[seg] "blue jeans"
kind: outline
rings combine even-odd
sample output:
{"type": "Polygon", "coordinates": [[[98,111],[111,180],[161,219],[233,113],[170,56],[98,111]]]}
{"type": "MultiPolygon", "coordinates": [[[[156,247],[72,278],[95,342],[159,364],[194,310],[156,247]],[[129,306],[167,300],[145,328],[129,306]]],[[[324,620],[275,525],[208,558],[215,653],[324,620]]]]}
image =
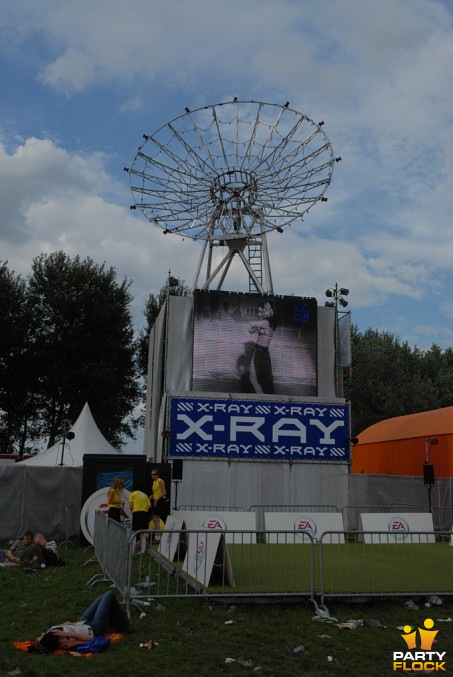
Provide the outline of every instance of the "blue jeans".
{"type": "Polygon", "coordinates": [[[129,630],[129,621],[126,614],[122,609],[115,596],[110,590],[100,595],[86,610],[80,618],[92,627],[96,636],[103,636],[109,629],[121,632],[129,630]]]}

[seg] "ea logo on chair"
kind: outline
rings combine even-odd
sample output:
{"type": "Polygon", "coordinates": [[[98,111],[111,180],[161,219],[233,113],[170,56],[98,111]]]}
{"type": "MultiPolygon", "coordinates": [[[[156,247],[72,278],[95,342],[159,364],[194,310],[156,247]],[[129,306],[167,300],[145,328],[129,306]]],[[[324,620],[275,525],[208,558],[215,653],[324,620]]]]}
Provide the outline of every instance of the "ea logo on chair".
{"type": "Polygon", "coordinates": [[[444,659],[446,652],[436,651],[432,650],[433,644],[438,631],[434,629],[434,621],[428,617],[424,622],[424,627],[416,629],[412,626],[408,625],[404,626],[403,630],[404,634],[401,636],[406,644],[407,650],[393,652],[393,670],[406,672],[437,671],[446,671],[446,663],[444,659]],[[417,633],[419,636],[419,642],[417,640],[417,633]],[[417,646],[418,642],[421,646],[417,646]]]}

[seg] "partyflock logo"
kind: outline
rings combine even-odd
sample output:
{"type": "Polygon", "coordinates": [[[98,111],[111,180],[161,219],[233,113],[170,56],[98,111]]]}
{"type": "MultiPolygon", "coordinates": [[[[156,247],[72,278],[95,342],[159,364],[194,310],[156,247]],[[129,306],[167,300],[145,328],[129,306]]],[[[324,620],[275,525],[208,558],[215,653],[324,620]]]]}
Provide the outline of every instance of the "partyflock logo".
{"type": "Polygon", "coordinates": [[[431,650],[438,631],[433,629],[434,623],[433,619],[427,618],[424,622],[424,628],[418,628],[418,632],[420,637],[420,648],[417,647],[417,631],[409,625],[404,626],[403,630],[405,634],[401,635],[407,646],[408,651],[401,651],[393,652],[393,671],[400,670],[406,672],[431,671],[446,671],[446,662],[443,660],[447,652],[439,652],[431,650]]]}

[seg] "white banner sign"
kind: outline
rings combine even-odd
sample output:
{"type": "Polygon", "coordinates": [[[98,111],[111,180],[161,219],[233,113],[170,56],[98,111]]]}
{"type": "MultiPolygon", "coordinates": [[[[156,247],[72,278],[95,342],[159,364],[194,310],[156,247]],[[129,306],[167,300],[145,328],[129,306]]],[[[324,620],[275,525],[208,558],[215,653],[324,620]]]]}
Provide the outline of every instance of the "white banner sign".
{"type": "Polygon", "coordinates": [[[159,553],[171,561],[174,560],[180,538],[180,533],[183,528],[183,521],[174,516],[168,516],[167,521],[166,519],[164,530],[161,535],[161,538],[158,550],[159,553]]]}
{"type": "Polygon", "coordinates": [[[363,532],[383,532],[385,533],[376,534],[364,533],[364,543],[434,543],[435,541],[432,513],[361,513],[363,532]],[[414,534],[411,532],[429,532],[428,535],[424,534],[414,534]]]}
{"type": "MultiPolygon", "coordinates": [[[[197,511],[173,511],[173,515],[184,522],[188,530],[195,529],[200,526],[206,529],[217,531],[233,531],[256,532],[256,516],[255,512],[228,511],[197,511]]],[[[256,543],[256,533],[251,533],[237,534],[225,533],[226,543],[256,543]]]]}
{"type": "MultiPolygon", "coordinates": [[[[338,512],[316,513],[278,512],[265,512],[265,525],[266,531],[275,532],[267,534],[268,543],[311,543],[310,535],[315,542],[320,540],[322,534],[327,532],[344,532],[342,514],[338,512]],[[294,538],[292,534],[278,534],[277,531],[294,531],[294,538]]],[[[323,542],[327,543],[344,543],[344,535],[342,533],[334,534],[323,542]]]]}
{"type": "Polygon", "coordinates": [[[184,571],[199,582],[205,587],[209,586],[213,573],[214,563],[216,567],[216,573],[222,585],[228,584],[234,587],[234,582],[231,564],[227,547],[226,547],[224,534],[220,531],[205,531],[192,532],[188,534],[188,542],[186,555],[183,566],[184,571]]]}

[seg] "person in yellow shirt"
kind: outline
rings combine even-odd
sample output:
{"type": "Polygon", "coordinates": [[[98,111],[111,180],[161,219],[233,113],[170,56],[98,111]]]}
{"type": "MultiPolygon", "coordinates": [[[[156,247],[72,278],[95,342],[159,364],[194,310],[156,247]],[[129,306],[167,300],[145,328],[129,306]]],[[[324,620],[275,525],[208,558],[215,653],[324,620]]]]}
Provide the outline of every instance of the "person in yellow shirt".
{"type": "Polygon", "coordinates": [[[152,493],[150,497],[152,510],[152,516],[155,531],[154,542],[160,542],[160,521],[165,515],[165,507],[164,503],[166,498],[166,488],[164,480],[160,476],[157,468],[153,468],[151,472],[152,482],[153,480],[152,489],[152,493]]]}
{"type": "MultiPolygon", "coordinates": [[[[139,531],[148,529],[148,514],[151,504],[147,494],[140,490],[134,490],[129,496],[129,502],[132,514],[132,533],[139,531]]],[[[141,544],[141,552],[144,552],[146,548],[146,534],[142,533],[139,537],[136,538],[135,552],[138,552],[141,544]]]]}
{"type": "Polygon", "coordinates": [[[121,516],[121,512],[124,502],[122,496],[122,492],[124,489],[124,480],[120,477],[116,477],[113,481],[107,493],[108,505],[108,517],[120,523],[121,516]]]}

